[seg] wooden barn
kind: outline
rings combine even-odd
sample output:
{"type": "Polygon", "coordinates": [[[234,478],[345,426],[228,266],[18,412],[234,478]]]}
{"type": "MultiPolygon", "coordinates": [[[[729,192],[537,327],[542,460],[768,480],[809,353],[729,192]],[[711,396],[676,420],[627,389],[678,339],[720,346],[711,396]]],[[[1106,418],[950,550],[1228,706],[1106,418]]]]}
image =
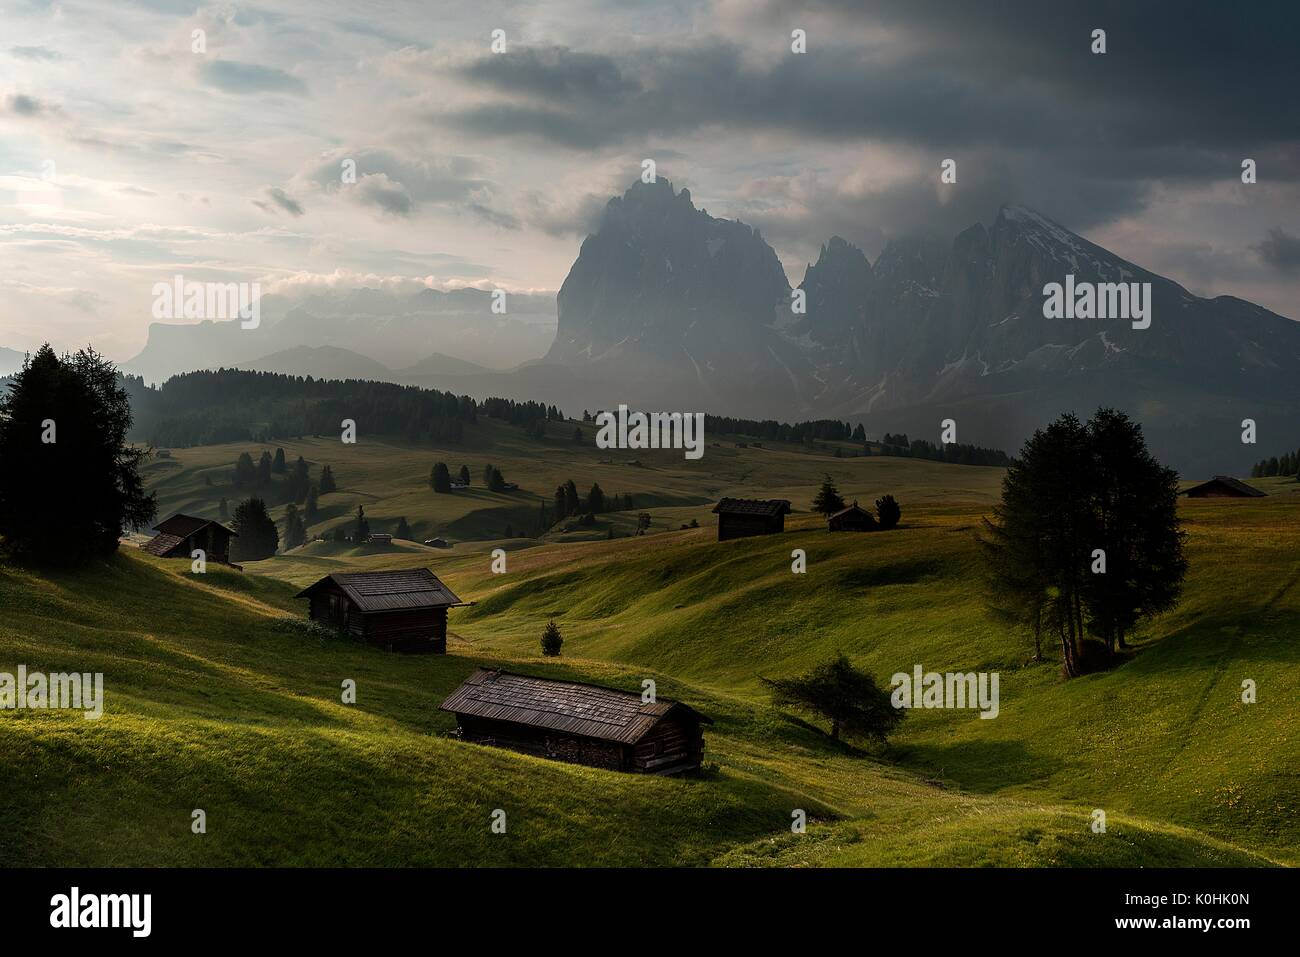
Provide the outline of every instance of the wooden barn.
{"type": "Polygon", "coordinates": [[[310,618],[349,633],[359,640],[390,650],[417,653],[446,653],[448,608],[466,605],[426,567],[402,570],[330,574],[303,590],[296,597],[310,599],[310,618]]]}
{"type": "Polygon", "coordinates": [[[829,532],[847,531],[862,532],[877,529],[877,521],[871,512],[859,506],[856,499],[853,504],[828,516],[829,532]]]}
{"type": "Polygon", "coordinates": [[[177,513],[154,527],[155,537],[141,546],[142,550],[160,557],[191,559],[194,549],[203,549],[206,561],[229,565],[229,538],[238,536],[232,530],[216,521],[177,513]]]}
{"type": "Polygon", "coordinates": [[[1243,497],[1264,497],[1267,493],[1246,484],[1233,477],[1225,476],[1216,476],[1210,480],[1187,489],[1182,493],[1192,498],[1243,497]]]}
{"type": "Polygon", "coordinates": [[[713,721],[683,703],[664,699],[645,704],[640,694],[588,684],[531,677],[498,670],[479,669],[445,699],[440,709],[455,714],[463,739],[553,759],[619,771],[665,775],[699,769],[703,759],[702,725],[713,721]]]}
{"type": "Polygon", "coordinates": [[[780,533],[784,531],[784,516],[791,512],[790,502],[786,500],[761,500],[730,498],[722,498],[712,511],[718,515],[718,541],[751,536],[780,533]]]}

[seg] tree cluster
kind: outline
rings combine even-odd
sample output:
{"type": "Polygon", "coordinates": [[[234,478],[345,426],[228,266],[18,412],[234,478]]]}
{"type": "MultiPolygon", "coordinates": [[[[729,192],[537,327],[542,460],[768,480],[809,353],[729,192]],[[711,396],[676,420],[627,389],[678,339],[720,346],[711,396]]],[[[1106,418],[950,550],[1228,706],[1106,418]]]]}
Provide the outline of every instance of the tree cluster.
{"type": "Polygon", "coordinates": [[[1105,661],[1126,644],[1140,620],[1171,608],[1179,598],[1188,563],[1183,554],[1184,536],[1177,515],[1178,475],[1155,460],[1148,451],[1139,426],[1121,412],[1102,408],[1085,424],[1067,413],[1028,440],[1004,477],[1001,501],[983,523],[982,545],[990,608],[1002,618],[1025,625],[1034,637],[1036,655],[1041,657],[1043,634],[1057,636],[1065,674],[1072,677],[1092,668],[1092,656],[1105,661]]]}

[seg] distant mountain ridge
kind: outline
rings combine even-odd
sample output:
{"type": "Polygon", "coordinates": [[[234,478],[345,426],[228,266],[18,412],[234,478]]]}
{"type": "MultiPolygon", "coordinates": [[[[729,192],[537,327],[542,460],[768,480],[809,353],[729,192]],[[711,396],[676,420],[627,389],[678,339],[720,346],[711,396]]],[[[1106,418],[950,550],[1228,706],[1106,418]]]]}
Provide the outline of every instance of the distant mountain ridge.
{"type": "Polygon", "coordinates": [[[155,383],[179,372],[226,367],[258,368],[319,376],[341,356],[297,351],[307,347],[343,350],[377,365],[376,374],[392,380],[393,375],[380,371],[406,368],[421,358],[437,354],[453,356],[468,364],[465,373],[475,368],[508,368],[542,354],[552,341],[556,308],[552,296],[507,293],[505,315],[492,311],[492,291],[473,288],[446,290],[426,288],[414,293],[395,293],[370,287],[313,293],[291,300],[272,295],[263,297],[261,327],[244,330],[237,319],[151,323],[145,348],[121,368],[155,383]]]}
{"type": "Polygon", "coordinates": [[[1086,414],[1101,404],[1127,409],[1145,424],[1158,450],[1186,468],[1248,468],[1252,449],[1240,443],[1240,421],[1251,417],[1276,435],[1290,428],[1300,404],[1300,324],[1234,297],[1203,298],[1084,239],[1037,212],[1018,206],[1004,206],[991,228],[977,223],[946,243],[931,239],[899,239],[888,244],[874,263],[839,236],[827,242],[799,285],[806,297],[806,313],[791,312],[792,293],[774,253],[758,233],[743,224],[713,219],[662,178],[655,184],[637,184],[610,203],[598,230],[588,237],[560,292],[557,338],[546,359],[581,377],[618,382],[630,403],[691,402],[710,411],[792,418],[833,416],[937,439],[941,418],[957,420],[959,440],[1013,449],[1033,430],[1066,409],[1086,414]],[[1080,283],[1151,283],[1153,322],[1143,331],[1122,320],[1045,319],[1043,287],[1069,275],[1080,283]]]}

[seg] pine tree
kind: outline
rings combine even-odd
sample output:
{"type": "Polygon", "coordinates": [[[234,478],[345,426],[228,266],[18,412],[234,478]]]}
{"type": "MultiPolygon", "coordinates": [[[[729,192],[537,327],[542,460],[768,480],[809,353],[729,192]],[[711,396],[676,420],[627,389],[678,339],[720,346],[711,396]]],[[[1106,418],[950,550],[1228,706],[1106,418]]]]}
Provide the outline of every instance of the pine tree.
{"type": "Polygon", "coordinates": [[[283,474],[286,470],[286,463],[285,452],[283,448],[277,447],[272,464],[272,471],[277,474],[283,474]]]}
{"type": "Polygon", "coordinates": [[[561,633],[555,622],[551,619],[545,628],[541,637],[541,648],[544,656],[554,657],[560,655],[563,642],[561,633]]]}
{"type": "Polygon", "coordinates": [[[812,504],[813,510],[827,516],[842,510],[845,506],[836,486],[830,475],[826,474],[812,504]]]}
{"type": "Polygon", "coordinates": [[[605,497],[603,491],[597,483],[593,483],[587,498],[587,509],[592,515],[604,512],[606,509],[605,497]]]}
{"type": "Polygon", "coordinates": [[[237,537],[231,539],[230,552],[233,561],[257,561],[273,556],[279,545],[279,533],[266,508],[264,500],[254,497],[243,501],[236,508],[231,526],[237,537]]]}
{"type": "Polygon", "coordinates": [[[433,467],[430,474],[430,485],[436,493],[449,493],[452,491],[449,471],[445,463],[441,462],[436,462],[433,467]]]}
{"type": "Polygon", "coordinates": [[[306,529],[295,505],[291,503],[286,507],[285,520],[285,533],[282,540],[285,551],[305,544],[306,538],[306,529]]]}
{"type": "Polygon", "coordinates": [[[321,475],[319,481],[319,493],[323,495],[336,491],[337,487],[335,478],[329,465],[323,466],[321,475]]]}
{"type": "Polygon", "coordinates": [[[269,452],[263,451],[259,460],[257,468],[257,475],[256,482],[258,486],[264,488],[270,485],[272,473],[272,458],[269,452]]]}
{"type": "Polygon", "coordinates": [[[365,516],[363,506],[359,505],[354,523],[353,541],[357,544],[364,544],[370,536],[370,526],[365,516]]]}
{"type": "Polygon", "coordinates": [[[471,484],[471,476],[470,471],[467,465],[462,465],[460,469],[459,476],[460,482],[467,487],[471,484]]]}
{"type": "Polygon", "coordinates": [[[318,501],[319,493],[316,486],[312,485],[309,489],[306,497],[305,514],[308,521],[313,519],[319,514],[318,501]]]}
{"type": "Polygon", "coordinates": [[[233,473],[232,482],[237,488],[251,488],[256,484],[257,476],[256,468],[249,453],[245,452],[238,457],[233,473]]]}
{"type": "Polygon", "coordinates": [[[877,517],[881,529],[886,530],[894,528],[898,523],[901,517],[901,509],[898,503],[892,495],[887,494],[876,501],[877,517]]]}
{"type": "Polygon", "coordinates": [[[400,516],[394,535],[394,538],[411,541],[412,537],[411,529],[408,524],[405,516],[400,516]]]}
{"type": "Polygon", "coordinates": [[[300,503],[304,501],[310,488],[309,467],[300,455],[294,463],[293,469],[288,478],[288,498],[295,503],[300,503]]]}
{"type": "Polygon", "coordinates": [[[561,521],[568,516],[567,498],[564,485],[559,485],[556,489],[554,497],[554,504],[556,516],[556,522],[561,521]]]}
{"type": "Polygon", "coordinates": [[[565,507],[566,515],[578,515],[581,511],[581,502],[575,484],[573,480],[569,480],[563,485],[565,500],[565,507]]]}
{"type": "Polygon", "coordinates": [[[128,444],[126,436],[132,425],[131,405],[114,366],[89,348],[58,358],[48,343],[27,359],[0,398],[0,538],[11,555],[40,564],[75,565],[115,552],[122,529],[147,525],[157,512],[154,494],[145,494],[138,468],[148,450],[128,444]]]}

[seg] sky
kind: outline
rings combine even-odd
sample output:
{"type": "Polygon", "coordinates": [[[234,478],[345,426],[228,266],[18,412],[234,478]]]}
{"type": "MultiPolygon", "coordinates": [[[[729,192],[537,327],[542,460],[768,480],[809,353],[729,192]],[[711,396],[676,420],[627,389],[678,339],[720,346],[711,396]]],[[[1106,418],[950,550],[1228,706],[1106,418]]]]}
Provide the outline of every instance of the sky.
{"type": "Polygon", "coordinates": [[[0,346],[26,351],[49,339],[60,350],[88,345],[121,362],[144,346],[158,281],[261,282],[263,294],[357,287],[477,286],[556,291],[606,202],[640,176],[644,158],[712,214],[758,226],[796,284],[829,236],[841,235],[874,258],[892,237],[954,234],[977,221],[991,223],[1003,202],[1028,205],[1109,249],[1202,295],[1236,295],[1300,320],[1300,3],[1254,3],[839,0],[806,3],[759,0],[549,0],[545,3],[370,2],[366,0],[200,4],[190,0],[0,0],[0,346]],[[1255,159],[1258,182],[1241,183],[1241,162],[1255,159]],[[956,183],[941,183],[943,160],[956,160],[956,183]],[[1092,53],[1094,29],[1106,30],[1106,53],[1092,53]],[[806,35],[806,52],[792,52],[792,30],[806,35]],[[346,161],[355,162],[356,182],[343,182],[346,161]]]}

